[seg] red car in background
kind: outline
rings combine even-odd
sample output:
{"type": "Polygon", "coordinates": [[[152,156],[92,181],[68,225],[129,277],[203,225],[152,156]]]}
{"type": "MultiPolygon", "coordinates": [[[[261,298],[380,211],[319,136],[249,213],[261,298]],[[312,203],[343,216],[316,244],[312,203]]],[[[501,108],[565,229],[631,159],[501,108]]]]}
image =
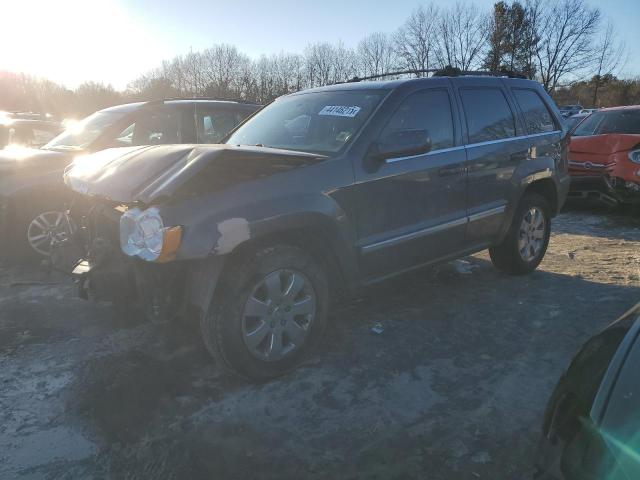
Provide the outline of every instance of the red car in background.
{"type": "Polygon", "coordinates": [[[572,131],[569,152],[569,172],[572,177],[571,197],[598,198],[608,203],[640,203],[640,106],[626,106],[598,110],[587,117],[572,131]]]}

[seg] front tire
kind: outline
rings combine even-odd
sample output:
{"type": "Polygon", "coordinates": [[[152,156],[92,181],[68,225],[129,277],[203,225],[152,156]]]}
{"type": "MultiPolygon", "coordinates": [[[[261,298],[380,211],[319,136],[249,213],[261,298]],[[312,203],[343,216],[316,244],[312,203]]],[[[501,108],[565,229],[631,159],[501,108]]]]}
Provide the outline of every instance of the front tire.
{"type": "Polygon", "coordinates": [[[214,358],[224,366],[252,380],[263,381],[280,376],[296,367],[308,353],[310,349],[324,330],[329,302],[329,291],[325,272],[308,253],[297,247],[276,246],[263,248],[250,252],[229,267],[207,312],[201,319],[201,329],[205,345],[214,358]]]}
{"type": "Polygon", "coordinates": [[[551,225],[550,207],[548,201],[541,195],[534,193],[527,193],[523,197],[514,216],[511,227],[501,243],[489,249],[491,260],[495,267],[504,272],[513,275],[520,275],[529,273],[536,269],[545,255],[550,237],[551,225]]]}

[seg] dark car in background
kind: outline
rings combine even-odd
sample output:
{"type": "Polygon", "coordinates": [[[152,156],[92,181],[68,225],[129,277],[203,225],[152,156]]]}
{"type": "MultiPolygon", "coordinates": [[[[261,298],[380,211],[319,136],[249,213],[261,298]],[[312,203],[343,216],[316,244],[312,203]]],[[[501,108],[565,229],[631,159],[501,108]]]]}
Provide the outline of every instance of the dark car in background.
{"type": "Polygon", "coordinates": [[[16,115],[0,115],[0,150],[8,146],[36,148],[40,148],[62,132],[63,128],[62,123],[48,119],[30,118],[22,118],[16,115]]]}
{"type": "Polygon", "coordinates": [[[233,131],[222,146],[174,145],[117,149],[100,152],[74,163],[65,174],[66,183],[92,205],[89,215],[70,213],[81,228],[71,239],[56,245],[54,258],[70,265],[78,277],[81,295],[138,305],[151,315],[193,312],[200,320],[203,339],[213,356],[237,372],[257,380],[281,375],[297,364],[324,329],[330,300],[402,272],[489,248],[492,262],[505,273],[522,274],[535,270],[546,252],[553,218],[564,203],[569,184],[566,153],[566,130],[553,103],[540,84],[528,80],[469,75],[375,82],[353,82],[299,92],[278,99],[233,131]]]}
{"type": "Polygon", "coordinates": [[[69,125],[66,130],[39,149],[23,149],[0,152],[0,242],[11,248],[11,255],[22,257],[38,255],[47,257],[51,240],[54,236],[67,234],[70,227],[63,220],[63,212],[69,199],[69,192],[64,186],[62,176],[64,169],[78,156],[114,147],[165,144],[217,143],[229,133],[235,126],[257,110],[260,106],[241,102],[200,99],[170,99],[161,101],[125,104],[98,111],[81,121],[69,125]]]}
{"type": "Polygon", "coordinates": [[[549,401],[544,418],[542,435],[536,459],[536,480],[634,480],[640,478],[640,366],[640,303],[618,320],[586,342],[559,381],[549,401]]]}

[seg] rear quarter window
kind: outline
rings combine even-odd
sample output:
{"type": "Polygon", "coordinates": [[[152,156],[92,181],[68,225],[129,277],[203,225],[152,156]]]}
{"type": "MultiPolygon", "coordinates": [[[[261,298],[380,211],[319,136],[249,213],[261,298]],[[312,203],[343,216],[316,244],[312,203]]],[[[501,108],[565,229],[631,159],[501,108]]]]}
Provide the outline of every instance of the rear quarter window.
{"type": "Polygon", "coordinates": [[[515,136],[516,132],[514,116],[503,92],[498,88],[467,88],[459,90],[465,112],[469,138],[469,143],[476,143],[503,139],[515,136]]]}
{"type": "Polygon", "coordinates": [[[538,93],[533,90],[527,89],[513,89],[513,94],[522,112],[527,129],[530,134],[542,133],[554,131],[556,127],[552,116],[538,93]]]}

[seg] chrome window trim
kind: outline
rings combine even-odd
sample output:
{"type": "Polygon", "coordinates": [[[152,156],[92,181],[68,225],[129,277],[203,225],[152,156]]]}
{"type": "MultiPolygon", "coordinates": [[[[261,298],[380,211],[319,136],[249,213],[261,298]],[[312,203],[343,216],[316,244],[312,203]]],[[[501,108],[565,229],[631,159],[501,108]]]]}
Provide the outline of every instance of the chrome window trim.
{"type": "Polygon", "coordinates": [[[428,152],[424,154],[420,154],[386,159],[385,163],[390,164],[406,160],[427,156],[450,152],[461,150],[467,148],[473,148],[481,146],[491,145],[500,143],[539,137],[561,133],[561,130],[553,130],[555,131],[537,133],[506,138],[457,146],[434,150],[428,152]]]}
{"type": "Polygon", "coordinates": [[[466,145],[466,148],[472,148],[480,146],[491,145],[499,143],[507,142],[526,139],[531,138],[535,138],[554,134],[561,133],[561,130],[554,130],[549,132],[544,132],[533,134],[524,135],[500,139],[474,143],[466,145]]]}
{"type": "Polygon", "coordinates": [[[498,207],[494,207],[487,210],[470,215],[454,220],[411,232],[387,239],[375,242],[361,247],[362,253],[368,253],[390,246],[400,243],[436,233],[452,228],[464,225],[470,222],[480,220],[495,215],[504,213],[506,209],[506,204],[498,207]]]}

